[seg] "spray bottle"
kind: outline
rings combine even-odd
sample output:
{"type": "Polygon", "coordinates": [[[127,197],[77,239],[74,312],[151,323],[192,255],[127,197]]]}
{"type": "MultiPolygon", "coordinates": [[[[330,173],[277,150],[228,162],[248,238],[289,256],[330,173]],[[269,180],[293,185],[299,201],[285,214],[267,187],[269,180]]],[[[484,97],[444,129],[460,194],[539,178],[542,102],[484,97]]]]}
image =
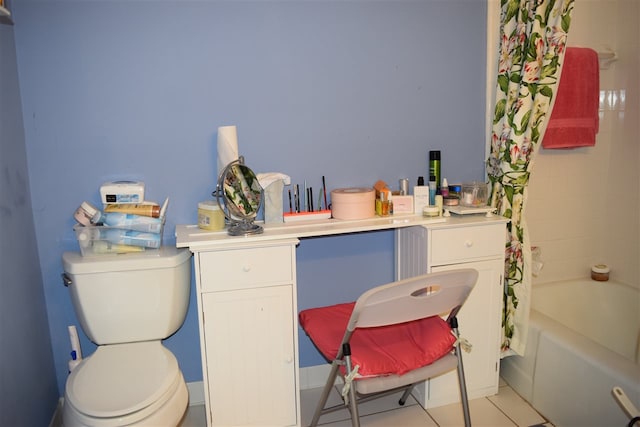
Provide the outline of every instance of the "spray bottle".
{"type": "Polygon", "coordinates": [[[441,152],[438,150],[434,151],[429,151],[429,176],[435,176],[436,189],[439,189],[441,186],[441,152]]]}

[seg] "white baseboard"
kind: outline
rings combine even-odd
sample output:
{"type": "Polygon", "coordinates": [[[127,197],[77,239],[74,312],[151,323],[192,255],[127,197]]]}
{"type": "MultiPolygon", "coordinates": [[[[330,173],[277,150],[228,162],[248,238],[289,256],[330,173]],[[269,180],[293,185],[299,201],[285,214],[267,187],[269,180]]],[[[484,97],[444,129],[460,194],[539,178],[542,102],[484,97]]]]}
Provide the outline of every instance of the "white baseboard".
{"type": "Polygon", "coordinates": [[[205,401],[204,394],[204,388],[203,381],[196,381],[194,382],[190,382],[186,383],[188,391],[189,397],[189,406],[204,405],[205,401]]]}
{"type": "Polygon", "coordinates": [[[62,427],[62,410],[64,401],[64,397],[60,397],[58,401],[58,403],[49,424],[49,427],[62,427]]]}
{"type": "Polygon", "coordinates": [[[331,365],[327,364],[318,365],[302,368],[300,368],[300,389],[303,390],[321,387],[325,385],[331,369],[331,365]]]}

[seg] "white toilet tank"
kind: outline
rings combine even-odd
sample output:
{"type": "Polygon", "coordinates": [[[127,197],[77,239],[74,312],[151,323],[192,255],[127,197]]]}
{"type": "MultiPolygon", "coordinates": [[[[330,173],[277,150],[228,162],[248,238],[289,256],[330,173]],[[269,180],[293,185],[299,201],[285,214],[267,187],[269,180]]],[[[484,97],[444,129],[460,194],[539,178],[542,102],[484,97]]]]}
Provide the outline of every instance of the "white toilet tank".
{"type": "Polygon", "coordinates": [[[179,249],[169,246],[136,254],[84,257],[75,252],[65,252],[62,257],[65,274],[75,311],[83,330],[90,339],[99,345],[166,339],[181,327],[188,309],[191,274],[190,252],[186,249],[179,249]]]}

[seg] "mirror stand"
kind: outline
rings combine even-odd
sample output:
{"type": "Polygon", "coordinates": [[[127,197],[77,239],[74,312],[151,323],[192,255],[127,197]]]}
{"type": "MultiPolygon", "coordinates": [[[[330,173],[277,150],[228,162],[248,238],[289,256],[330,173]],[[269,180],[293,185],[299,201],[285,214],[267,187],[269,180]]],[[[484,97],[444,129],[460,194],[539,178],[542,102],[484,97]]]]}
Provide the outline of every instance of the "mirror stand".
{"type": "Polygon", "coordinates": [[[244,236],[264,233],[263,227],[253,223],[262,202],[262,189],[255,175],[251,169],[244,165],[244,157],[240,156],[238,160],[229,163],[220,174],[215,192],[217,201],[228,222],[228,234],[232,236],[244,236]],[[222,197],[224,204],[220,201],[222,197]]]}
{"type": "Polygon", "coordinates": [[[228,229],[228,234],[232,236],[243,236],[259,234],[263,233],[264,230],[262,226],[256,224],[245,220],[238,222],[230,223],[228,229]]]}

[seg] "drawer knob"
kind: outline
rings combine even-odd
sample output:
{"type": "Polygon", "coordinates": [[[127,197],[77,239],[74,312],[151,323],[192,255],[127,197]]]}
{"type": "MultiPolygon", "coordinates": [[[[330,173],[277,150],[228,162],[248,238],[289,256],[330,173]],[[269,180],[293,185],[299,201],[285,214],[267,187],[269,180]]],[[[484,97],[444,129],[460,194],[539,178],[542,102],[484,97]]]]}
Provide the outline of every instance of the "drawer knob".
{"type": "Polygon", "coordinates": [[[251,266],[249,265],[244,265],[242,268],[243,273],[244,272],[248,272],[251,271],[251,266]]]}
{"type": "Polygon", "coordinates": [[[466,241],[465,242],[465,246],[469,248],[473,246],[473,242],[472,240],[468,240],[466,241]]]}

